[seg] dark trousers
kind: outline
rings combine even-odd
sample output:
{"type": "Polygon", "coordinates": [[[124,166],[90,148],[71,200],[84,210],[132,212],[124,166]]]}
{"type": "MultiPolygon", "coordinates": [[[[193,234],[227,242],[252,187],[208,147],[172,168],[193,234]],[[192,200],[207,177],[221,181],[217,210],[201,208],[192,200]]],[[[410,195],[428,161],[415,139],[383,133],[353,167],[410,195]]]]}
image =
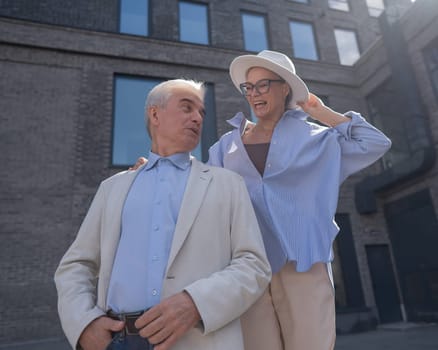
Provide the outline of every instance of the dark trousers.
{"type": "Polygon", "coordinates": [[[126,335],[124,331],[115,333],[113,339],[106,349],[107,350],[153,350],[153,346],[144,338],[137,334],[135,335],[126,335]]]}

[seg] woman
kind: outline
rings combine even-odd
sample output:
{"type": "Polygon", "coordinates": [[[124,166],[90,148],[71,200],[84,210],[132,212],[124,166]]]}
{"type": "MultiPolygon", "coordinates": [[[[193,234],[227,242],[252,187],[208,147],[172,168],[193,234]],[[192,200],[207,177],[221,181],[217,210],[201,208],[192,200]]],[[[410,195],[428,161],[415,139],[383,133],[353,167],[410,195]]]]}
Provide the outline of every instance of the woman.
{"type": "Polygon", "coordinates": [[[314,95],[309,93],[305,84],[296,74],[292,61],[282,53],[264,50],[257,55],[238,56],[230,65],[230,73],[233,83],[246,98],[257,119],[257,123],[249,122],[241,112],[228,121],[235,129],[222,136],[219,141],[210,148],[210,164],[230,169],[242,175],[247,185],[263,236],[268,257],[274,274],[270,285],[264,296],[241,318],[246,350],[282,349],[291,350],[326,350],[334,348],[335,336],[335,302],[330,263],[333,257],[332,244],[338,230],[334,218],[341,184],[348,176],[378,160],[390,147],[390,140],[367,122],[357,113],[349,112],[343,115],[328,108],[314,95]],[[327,128],[307,121],[308,114],[327,128]]]}

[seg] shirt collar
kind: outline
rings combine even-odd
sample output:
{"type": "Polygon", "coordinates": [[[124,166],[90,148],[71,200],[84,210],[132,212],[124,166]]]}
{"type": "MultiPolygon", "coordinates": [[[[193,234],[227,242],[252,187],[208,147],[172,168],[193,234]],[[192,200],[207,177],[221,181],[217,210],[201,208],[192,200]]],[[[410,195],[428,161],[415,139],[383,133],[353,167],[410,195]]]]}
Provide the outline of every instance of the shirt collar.
{"type": "Polygon", "coordinates": [[[167,157],[163,157],[150,151],[149,154],[148,161],[144,168],[146,171],[149,170],[155,166],[160,159],[167,159],[176,167],[182,170],[184,170],[188,168],[190,164],[190,154],[189,152],[177,153],[171,155],[167,157]]]}
{"type": "Polygon", "coordinates": [[[227,119],[227,123],[234,127],[235,128],[239,128],[244,120],[246,121],[246,119],[243,113],[242,112],[238,112],[234,117],[228,120],[227,119]]]}
{"type": "MultiPolygon", "coordinates": [[[[246,119],[245,115],[241,112],[238,112],[234,117],[228,120],[227,119],[227,123],[237,129],[238,128],[242,128],[250,121],[246,119]]],[[[291,110],[286,110],[282,117],[293,117],[301,120],[305,120],[307,118],[307,114],[303,111],[300,109],[289,109],[291,110]]]]}
{"type": "Polygon", "coordinates": [[[230,124],[230,125],[237,129],[240,129],[240,134],[244,134],[243,133],[248,123],[254,123],[250,121],[246,119],[246,118],[242,112],[238,112],[234,117],[226,121],[230,124]]]}

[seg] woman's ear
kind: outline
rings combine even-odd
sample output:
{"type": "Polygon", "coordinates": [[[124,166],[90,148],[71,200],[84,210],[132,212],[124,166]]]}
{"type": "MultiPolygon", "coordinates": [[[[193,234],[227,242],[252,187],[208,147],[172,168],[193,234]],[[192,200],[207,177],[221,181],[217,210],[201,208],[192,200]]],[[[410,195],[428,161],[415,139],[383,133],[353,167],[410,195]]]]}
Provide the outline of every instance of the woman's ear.
{"type": "Polygon", "coordinates": [[[285,97],[289,95],[290,95],[291,97],[292,93],[290,86],[286,83],[284,85],[283,83],[284,95],[285,97]]]}
{"type": "Polygon", "coordinates": [[[284,90],[285,102],[285,109],[288,109],[289,104],[292,99],[292,91],[289,85],[288,84],[284,84],[285,86],[284,90]]]}

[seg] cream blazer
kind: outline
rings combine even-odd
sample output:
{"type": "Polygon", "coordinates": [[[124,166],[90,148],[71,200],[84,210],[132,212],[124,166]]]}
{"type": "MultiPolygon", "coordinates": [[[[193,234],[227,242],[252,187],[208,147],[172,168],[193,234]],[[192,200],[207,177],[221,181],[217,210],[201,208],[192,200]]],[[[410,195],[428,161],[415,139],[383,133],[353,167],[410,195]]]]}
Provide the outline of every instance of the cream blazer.
{"type": "MultiPolygon", "coordinates": [[[[271,273],[258,226],[243,179],[238,175],[225,169],[208,166],[193,158],[191,170],[177,221],[162,291],[162,299],[185,290],[191,295],[201,315],[202,322],[183,337],[171,350],[241,350],[243,346],[239,317],[258,298],[269,283],[271,273]]],[[[81,333],[90,322],[107,313],[107,291],[120,234],[122,209],[128,192],[138,171],[127,171],[116,174],[101,183],[76,238],[62,259],[55,273],[55,281],[58,293],[58,309],[63,329],[72,347],[76,349],[81,333]]]]}

